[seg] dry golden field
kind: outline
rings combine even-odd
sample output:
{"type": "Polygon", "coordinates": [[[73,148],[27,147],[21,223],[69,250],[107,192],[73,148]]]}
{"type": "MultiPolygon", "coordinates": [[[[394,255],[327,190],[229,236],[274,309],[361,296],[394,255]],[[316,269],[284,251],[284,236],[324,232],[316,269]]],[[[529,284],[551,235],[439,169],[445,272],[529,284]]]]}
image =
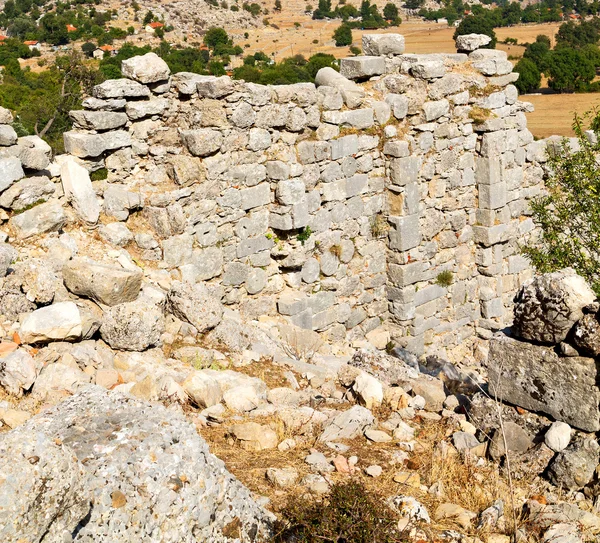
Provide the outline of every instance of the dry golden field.
{"type": "Polygon", "coordinates": [[[571,127],[575,111],[580,114],[600,105],[600,93],[591,93],[589,94],[562,94],[540,95],[525,95],[520,99],[532,103],[535,107],[535,112],[527,114],[529,130],[536,136],[545,137],[553,135],[568,136],[574,135],[571,127]]]}

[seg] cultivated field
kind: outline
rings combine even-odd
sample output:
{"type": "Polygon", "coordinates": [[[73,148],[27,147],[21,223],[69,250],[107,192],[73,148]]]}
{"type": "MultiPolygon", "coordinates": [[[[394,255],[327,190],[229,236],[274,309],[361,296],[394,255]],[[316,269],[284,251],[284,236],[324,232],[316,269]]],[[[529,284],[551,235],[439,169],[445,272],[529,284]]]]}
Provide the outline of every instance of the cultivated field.
{"type": "Polygon", "coordinates": [[[570,136],[574,134],[571,127],[575,111],[581,114],[595,107],[600,107],[600,93],[591,93],[588,94],[525,95],[521,99],[534,104],[535,112],[527,114],[528,126],[531,132],[538,137],[545,137],[553,135],[570,136]]]}

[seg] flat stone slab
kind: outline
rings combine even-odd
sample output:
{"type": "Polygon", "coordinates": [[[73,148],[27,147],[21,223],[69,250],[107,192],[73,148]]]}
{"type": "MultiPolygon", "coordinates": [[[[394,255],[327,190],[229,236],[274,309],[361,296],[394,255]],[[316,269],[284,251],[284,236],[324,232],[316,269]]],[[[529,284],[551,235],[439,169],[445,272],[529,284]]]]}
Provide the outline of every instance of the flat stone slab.
{"type": "Polygon", "coordinates": [[[597,385],[598,379],[598,371],[594,358],[576,357],[560,358],[551,347],[539,346],[515,340],[506,336],[501,336],[491,339],[488,361],[489,391],[490,396],[530,410],[549,414],[554,418],[584,431],[593,432],[600,430],[600,390],[597,385]]]}
{"type": "Polygon", "coordinates": [[[340,74],[349,79],[360,79],[383,74],[385,71],[385,58],[378,56],[358,56],[345,58],[340,60],[340,74]]]}

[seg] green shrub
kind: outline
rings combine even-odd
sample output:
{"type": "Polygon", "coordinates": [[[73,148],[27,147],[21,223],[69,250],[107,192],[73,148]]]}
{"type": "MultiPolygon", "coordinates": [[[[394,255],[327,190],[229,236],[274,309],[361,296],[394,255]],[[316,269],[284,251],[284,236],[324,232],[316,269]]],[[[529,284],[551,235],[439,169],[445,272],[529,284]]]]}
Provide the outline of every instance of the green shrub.
{"type": "Polygon", "coordinates": [[[437,275],[436,282],[439,286],[445,287],[449,287],[453,282],[453,274],[450,270],[446,270],[441,272],[437,275]]]}
{"type": "Polygon", "coordinates": [[[531,204],[532,217],[539,230],[539,237],[530,240],[528,244],[522,247],[522,252],[529,258],[536,269],[543,273],[572,267],[589,282],[596,294],[600,295],[600,213],[600,165],[597,160],[600,144],[587,138],[585,133],[588,123],[597,138],[600,133],[600,115],[598,111],[592,111],[581,116],[575,115],[573,127],[578,139],[579,150],[573,152],[566,139],[549,149],[548,158],[549,169],[552,173],[545,182],[547,194],[534,199],[531,204]]]}
{"type": "Polygon", "coordinates": [[[396,515],[386,503],[384,498],[369,492],[360,482],[350,481],[351,482],[334,484],[328,497],[322,502],[311,502],[301,497],[291,501],[282,512],[283,520],[277,524],[274,542],[281,543],[293,541],[297,543],[398,543],[405,540],[402,533],[398,531],[396,515]]]}
{"type": "Polygon", "coordinates": [[[101,168],[97,170],[96,170],[90,174],[90,177],[91,181],[96,181],[103,180],[107,179],[108,173],[107,169],[105,168],[101,168]]]}
{"type": "Polygon", "coordinates": [[[302,246],[308,240],[313,232],[309,226],[305,226],[300,232],[297,236],[297,240],[301,242],[302,246]]]}

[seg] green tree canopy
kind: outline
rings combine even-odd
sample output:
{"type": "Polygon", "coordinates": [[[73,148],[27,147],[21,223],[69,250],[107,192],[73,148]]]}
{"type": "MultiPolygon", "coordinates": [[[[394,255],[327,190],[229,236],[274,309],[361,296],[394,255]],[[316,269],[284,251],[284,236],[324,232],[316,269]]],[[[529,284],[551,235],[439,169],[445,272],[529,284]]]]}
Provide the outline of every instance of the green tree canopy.
{"type": "Polygon", "coordinates": [[[533,200],[531,205],[533,221],[540,227],[540,236],[521,249],[528,256],[534,266],[542,273],[555,271],[568,267],[572,267],[589,282],[596,294],[600,295],[600,167],[597,159],[600,149],[598,141],[600,123],[597,110],[581,117],[575,116],[573,127],[578,139],[578,149],[575,153],[567,141],[557,142],[549,150],[549,164],[552,174],[546,181],[547,194],[533,200]],[[589,121],[595,133],[595,140],[587,137],[585,133],[589,121]]]}
{"type": "Polygon", "coordinates": [[[594,63],[586,54],[579,50],[575,50],[568,47],[562,47],[552,51],[548,63],[547,74],[549,78],[548,83],[549,87],[559,92],[573,92],[581,89],[594,78],[596,73],[594,63]]]}
{"type": "Polygon", "coordinates": [[[521,58],[514,68],[515,73],[519,73],[519,77],[515,84],[520,93],[527,93],[535,91],[539,88],[541,81],[541,74],[539,69],[533,61],[527,58],[521,58]]]}
{"type": "Polygon", "coordinates": [[[337,28],[334,32],[333,37],[335,41],[335,45],[339,47],[343,46],[347,46],[351,45],[353,39],[352,36],[352,32],[351,28],[348,24],[344,23],[337,28]]]}

